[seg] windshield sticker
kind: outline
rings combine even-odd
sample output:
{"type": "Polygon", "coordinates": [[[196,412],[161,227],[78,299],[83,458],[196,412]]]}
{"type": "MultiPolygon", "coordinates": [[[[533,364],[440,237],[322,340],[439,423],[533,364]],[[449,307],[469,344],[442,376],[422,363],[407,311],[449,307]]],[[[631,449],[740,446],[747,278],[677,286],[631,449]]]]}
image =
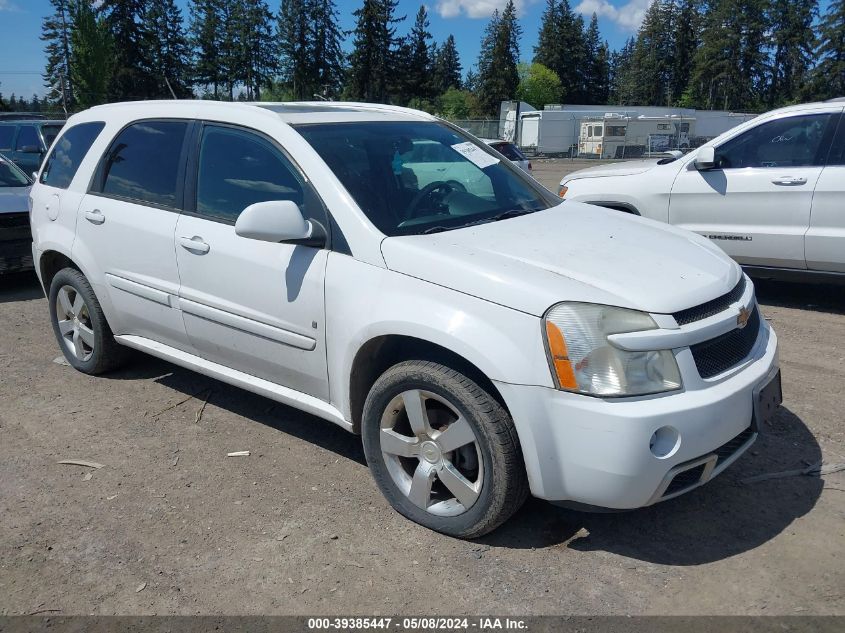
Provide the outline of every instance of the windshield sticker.
{"type": "Polygon", "coordinates": [[[482,169],[498,163],[500,160],[489,154],[473,143],[469,142],[456,144],[451,146],[453,150],[458,152],[478,167],[482,169]]]}

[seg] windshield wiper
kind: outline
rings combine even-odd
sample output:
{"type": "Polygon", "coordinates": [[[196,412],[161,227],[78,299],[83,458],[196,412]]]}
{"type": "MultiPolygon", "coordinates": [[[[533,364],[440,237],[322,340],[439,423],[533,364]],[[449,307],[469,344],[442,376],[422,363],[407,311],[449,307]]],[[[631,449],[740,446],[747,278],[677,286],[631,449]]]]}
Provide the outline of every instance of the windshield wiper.
{"type": "Polygon", "coordinates": [[[421,234],[432,234],[452,230],[485,224],[533,213],[536,210],[513,209],[498,214],[494,216],[484,218],[470,222],[447,227],[439,225],[431,227],[421,232],[421,234]]]}

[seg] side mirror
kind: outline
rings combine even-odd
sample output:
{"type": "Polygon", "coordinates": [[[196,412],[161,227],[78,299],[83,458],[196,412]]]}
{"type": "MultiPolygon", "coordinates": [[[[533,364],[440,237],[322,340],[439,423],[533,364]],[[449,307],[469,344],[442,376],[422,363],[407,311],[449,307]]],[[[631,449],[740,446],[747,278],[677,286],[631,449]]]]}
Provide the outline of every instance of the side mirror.
{"type": "Polygon", "coordinates": [[[40,147],[36,145],[26,145],[21,147],[19,151],[22,153],[33,154],[41,154],[42,152],[40,147]]]}
{"type": "Polygon", "coordinates": [[[278,243],[283,242],[315,246],[322,246],[325,242],[325,231],[319,224],[305,219],[299,207],[295,202],[279,200],[257,203],[249,206],[242,211],[235,224],[235,231],[237,235],[248,239],[278,243]]]}
{"type": "Polygon", "coordinates": [[[711,146],[709,147],[703,147],[699,149],[695,160],[694,165],[697,170],[702,171],[713,169],[716,165],[715,148],[711,146]]]}

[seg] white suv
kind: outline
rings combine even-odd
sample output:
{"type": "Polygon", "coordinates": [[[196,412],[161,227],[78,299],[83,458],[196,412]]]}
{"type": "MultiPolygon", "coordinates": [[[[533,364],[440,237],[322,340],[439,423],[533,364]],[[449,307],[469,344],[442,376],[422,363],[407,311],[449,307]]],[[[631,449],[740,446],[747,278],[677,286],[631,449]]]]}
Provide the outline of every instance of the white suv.
{"type": "Polygon", "coordinates": [[[754,441],[758,428],[781,400],[776,337],[756,307],[753,286],[734,262],[700,236],[634,217],[596,208],[559,200],[490,148],[459,129],[424,113],[391,107],[340,103],[251,105],[193,101],[130,103],[97,107],[72,117],[52,149],[32,192],[33,253],[60,348],[74,368],[93,375],[118,366],[125,345],[317,415],[361,436],[374,479],[394,509],[425,526],[456,536],[477,537],[495,528],[517,510],[529,492],[542,499],[623,509],[644,506],[689,491],[722,471],[754,441]],[[430,182],[426,156],[437,162],[439,179],[430,182]]]}
{"type": "Polygon", "coordinates": [[[574,172],[562,178],[559,194],[564,198],[633,213],[692,230],[716,242],[754,276],[766,278],[795,278],[845,282],[845,132],[844,99],[796,106],[773,111],[738,126],[682,158],[618,163],[574,172]]]}

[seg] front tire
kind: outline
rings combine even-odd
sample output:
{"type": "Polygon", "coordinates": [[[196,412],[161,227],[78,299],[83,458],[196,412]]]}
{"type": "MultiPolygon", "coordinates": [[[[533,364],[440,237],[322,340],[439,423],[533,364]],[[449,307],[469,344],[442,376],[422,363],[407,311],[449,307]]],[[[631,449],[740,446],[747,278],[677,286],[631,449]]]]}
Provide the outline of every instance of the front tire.
{"type": "Polygon", "coordinates": [[[404,516],[435,531],[461,538],[477,538],[494,530],[520,508],[528,494],[527,478],[517,434],[509,414],[493,396],[466,375],[439,363],[415,360],[402,362],[387,370],[374,384],[365,402],[362,424],[363,443],[367,461],[377,485],[393,507],[404,516]]]}
{"type": "Polygon", "coordinates": [[[49,294],[49,304],[52,326],[62,352],[68,363],[80,372],[91,375],[96,375],[118,368],[126,358],[126,350],[117,343],[102,311],[100,304],[87,279],[79,270],[72,268],[64,268],[55,275],[51,282],[49,294]]]}

